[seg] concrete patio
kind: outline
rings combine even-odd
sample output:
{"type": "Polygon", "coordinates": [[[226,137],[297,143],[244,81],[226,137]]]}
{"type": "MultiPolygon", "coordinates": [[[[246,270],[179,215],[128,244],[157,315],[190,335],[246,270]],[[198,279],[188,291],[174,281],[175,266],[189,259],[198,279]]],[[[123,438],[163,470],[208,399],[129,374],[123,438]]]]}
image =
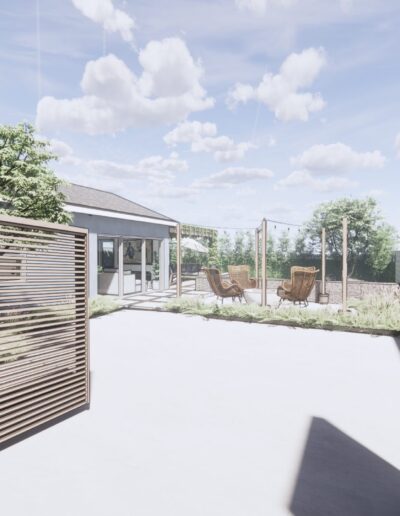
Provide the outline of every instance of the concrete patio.
{"type": "Polygon", "coordinates": [[[268,326],[211,320],[174,314],[127,310],[93,320],[91,324],[92,396],[90,409],[2,451],[0,457],[1,513],[8,516],[133,516],[288,516],[395,516],[400,506],[400,414],[399,410],[400,376],[400,343],[393,338],[268,326]]]}
{"type": "MultiPolygon", "coordinates": [[[[150,290],[125,296],[119,301],[125,308],[145,310],[143,309],[154,310],[161,309],[167,303],[176,298],[176,287],[173,286],[168,289],[161,291],[150,290]]],[[[188,299],[201,301],[207,304],[213,304],[222,302],[211,292],[203,290],[196,290],[195,280],[185,280],[182,284],[182,297],[188,299]]],[[[255,289],[250,289],[245,292],[243,303],[252,303],[261,304],[261,290],[255,289]]],[[[268,302],[269,306],[278,307],[280,298],[276,294],[276,289],[268,289],[268,302]]],[[[314,310],[324,309],[329,305],[322,305],[311,301],[305,309],[314,310]]],[[[340,310],[341,305],[337,304],[330,304],[329,308],[334,311],[340,310]]],[[[228,298],[224,300],[224,304],[231,304],[239,301],[228,298]]],[[[294,306],[288,300],[281,306],[294,306]]]]}

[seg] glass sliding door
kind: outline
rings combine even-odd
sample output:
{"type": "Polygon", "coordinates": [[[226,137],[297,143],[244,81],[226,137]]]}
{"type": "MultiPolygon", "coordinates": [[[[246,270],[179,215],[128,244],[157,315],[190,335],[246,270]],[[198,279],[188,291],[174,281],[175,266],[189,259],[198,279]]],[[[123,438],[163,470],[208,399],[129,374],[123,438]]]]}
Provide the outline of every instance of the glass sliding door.
{"type": "Polygon", "coordinates": [[[118,295],[118,253],[117,240],[112,238],[98,238],[98,293],[104,295],[118,295]]]}
{"type": "Polygon", "coordinates": [[[123,246],[123,256],[124,278],[124,294],[128,294],[142,291],[142,239],[124,239],[123,246]]]}
{"type": "Polygon", "coordinates": [[[157,240],[148,240],[147,242],[149,251],[147,258],[148,265],[150,276],[150,280],[148,286],[151,290],[160,290],[160,249],[161,241],[157,240]]]}

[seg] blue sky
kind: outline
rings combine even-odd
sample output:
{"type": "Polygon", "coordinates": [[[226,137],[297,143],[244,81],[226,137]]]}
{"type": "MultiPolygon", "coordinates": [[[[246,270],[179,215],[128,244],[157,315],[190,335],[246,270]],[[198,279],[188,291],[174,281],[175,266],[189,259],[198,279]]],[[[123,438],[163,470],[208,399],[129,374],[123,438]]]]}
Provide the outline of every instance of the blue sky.
{"type": "Polygon", "coordinates": [[[111,190],[185,222],[222,226],[255,227],[263,216],[295,223],[305,221],[318,203],[344,196],[377,198],[387,219],[400,230],[399,194],[400,120],[399,84],[400,6],[398,0],[166,0],[152,1],[70,0],[0,1],[0,86],[2,123],[33,122],[41,135],[49,139],[61,160],[54,166],[60,176],[73,182],[111,190]]]}

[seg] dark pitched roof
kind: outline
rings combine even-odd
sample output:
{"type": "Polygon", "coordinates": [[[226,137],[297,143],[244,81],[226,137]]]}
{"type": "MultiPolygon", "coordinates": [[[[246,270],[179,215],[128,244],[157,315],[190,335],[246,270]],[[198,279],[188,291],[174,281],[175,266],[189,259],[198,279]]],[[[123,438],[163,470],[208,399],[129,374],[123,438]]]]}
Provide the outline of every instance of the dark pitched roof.
{"type": "Polygon", "coordinates": [[[60,191],[65,195],[67,204],[122,213],[132,215],[164,220],[174,222],[174,220],[161,214],[113,193],[71,183],[60,186],[60,191]]]}

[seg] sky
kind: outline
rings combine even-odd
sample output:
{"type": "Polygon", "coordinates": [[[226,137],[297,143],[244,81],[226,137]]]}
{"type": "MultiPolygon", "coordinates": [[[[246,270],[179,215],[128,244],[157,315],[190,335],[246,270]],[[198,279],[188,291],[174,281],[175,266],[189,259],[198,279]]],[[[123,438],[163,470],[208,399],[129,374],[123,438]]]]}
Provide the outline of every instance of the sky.
{"type": "Polygon", "coordinates": [[[400,231],[400,102],[399,95],[400,73],[400,1],[394,0],[41,0],[0,0],[0,119],[2,124],[33,123],[41,137],[49,139],[54,153],[60,158],[51,165],[59,176],[71,182],[109,190],[186,223],[233,227],[254,228],[265,217],[297,224],[307,220],[319,203],[343,197],[376,197],[384,217],[400,231]]]}

